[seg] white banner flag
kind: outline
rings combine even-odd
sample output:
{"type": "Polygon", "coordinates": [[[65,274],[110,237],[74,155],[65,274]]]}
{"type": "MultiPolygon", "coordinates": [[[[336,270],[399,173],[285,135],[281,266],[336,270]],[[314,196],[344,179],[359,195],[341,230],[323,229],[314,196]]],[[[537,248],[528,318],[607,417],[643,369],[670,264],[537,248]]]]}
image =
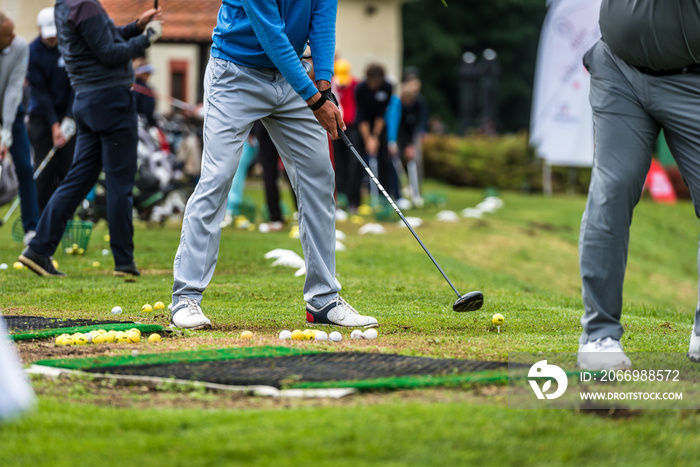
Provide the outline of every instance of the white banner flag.
{"type": "Polygon", "coordinates": [[[601,0],[548,0],[548,9],[539,44],[531,117],[530,144],[535,147],[537,154],[551,165],[578,167],[587,167],[592,165],[594,151],[592,113],[589,101],[590,77],[582,62],[584,53],[600,39],[600,31],[598,23],[601,0]]]}

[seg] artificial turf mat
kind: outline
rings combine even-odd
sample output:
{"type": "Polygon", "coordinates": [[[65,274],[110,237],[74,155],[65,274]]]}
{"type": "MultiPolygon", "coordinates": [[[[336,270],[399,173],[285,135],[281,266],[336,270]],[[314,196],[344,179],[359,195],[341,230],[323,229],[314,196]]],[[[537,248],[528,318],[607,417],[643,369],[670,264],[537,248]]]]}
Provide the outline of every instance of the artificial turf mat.
{"type": "Polygon", "coordinates": [[[502,383],[506,381],[507,363],[452,359],[445,359],[359,352],[325,352],[285,347],[246,347],[241,348],[124,356],[39,361],[39,365],[76,369],[88,372],[163,377],[231,385],[266,385],[280,388],[285,387],[309,388],[316,387],[354,387],[360,389],[404,388],[444,385],[457,385],[476,382],[502,383]]]}
{"type": "Polygon", "coordinates": [[[77,319],[49,318],[44,317],[11,315],[3,317],[11,336],[15,341],[24,340],[51,338],[65,333],[70,334],[78,332],[84,333],[99,329],[123,331],[133,328],[137,328],[143,333],[163,331],[163,327],[159,325],[142,324],[129,321],[103,320],[77,319]]]}

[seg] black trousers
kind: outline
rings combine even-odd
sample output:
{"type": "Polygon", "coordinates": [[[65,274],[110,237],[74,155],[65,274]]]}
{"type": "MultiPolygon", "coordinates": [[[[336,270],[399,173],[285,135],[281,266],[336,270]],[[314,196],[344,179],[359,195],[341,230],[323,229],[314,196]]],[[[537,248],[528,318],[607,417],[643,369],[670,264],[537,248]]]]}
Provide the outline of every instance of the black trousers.
{"type": "MultiPolygon", "coordinates": [[[[36,181],[38,204],[40,212],[44,210],[51,196],[55,191],[60,183],[64,179],[73,160],[76,138],[72,138],[63,148],[57,150],[52,159],[39,175],[36,181]]],[[[41,115],[32,112],[29,116],[29,124],[28,131],[30,140],[34,153],[34,166],[38,168],[53,147],[53,141],[51,124],[41,115]]]]}
{"type": "MultiPolygon", "coordinates": [[[[261,123],[256,123],[254,130],[259,143],[259,157],[263,172],[263,179],[267,205],[270,215],[270,222],[282,222],[283,218],[280,206],[280,196],[277,182],[279,174],[278,164],[279,158],[277,150],[265,127],[261,123]]],[[[297,201],[293,190],[290,190],[294,199],[295,209],[297,201]]],[[[285,173],[285,177],[289,184],[289,180],[285,173]]]]}
{"type": "Polygon", "coordinates": [[[73,109],[77,127],[75,157],[66,177],[50,199],[40,218],[36,231],[37,235],[30,243],[31,249],[44,256],[52,256],[60,242],[68,221],[73,218],[75,210],[94,186],[103,168],[106,176],[107,202],[107,217],[109,225],[110,243],[116,266],[126,266],[133,263],[133,235],[132,212],[133,206],[132,191],[137,168],[137,146],[138,142],[137,121],[134,98],[130,89],[124,86],[76,94],[73,109]]]}

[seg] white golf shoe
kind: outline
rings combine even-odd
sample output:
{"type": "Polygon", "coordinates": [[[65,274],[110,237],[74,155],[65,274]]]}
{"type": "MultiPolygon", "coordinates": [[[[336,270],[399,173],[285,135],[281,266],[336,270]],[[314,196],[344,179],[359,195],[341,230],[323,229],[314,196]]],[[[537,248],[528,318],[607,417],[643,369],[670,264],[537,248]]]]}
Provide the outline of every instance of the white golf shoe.
{"type": "Polygon", "coordinates": [[[691,330],[691,334],[689,348],[687,355],[690,360],[696,363],[700,363],[700,335],[695,334],[694,330],[691,330]]]}
{"type": "Polygon", "coordinates": [[[194,330],[207,328],[211,328],[211,321],[204,315],[198,302],[195,300],[188,297],[181,297],[177,305],[173,307],[171,315],[171,323],[175,326],[179,328],[194,330]]]}
{"type": "Polygon", "coordinates": [[[346,327],[364,327],[366,328],[379,326],[377,320],[372,317],[362,315],[350,305],[342,298],[342,297],[337,296],[320,309],[316,309],[308,303],[306,308],[307,324],[316,325],[332,325],[346,327]]]}
{"type": "Polygon", "coordinates": [[[618,369],[627,369],[631,368],[632,364],[630,360],[625,354],[620,342],[609,337],[591,341],[585,344],[581,344],[578,351],[578,365],[581,369],[592,371],[618,369]]]}

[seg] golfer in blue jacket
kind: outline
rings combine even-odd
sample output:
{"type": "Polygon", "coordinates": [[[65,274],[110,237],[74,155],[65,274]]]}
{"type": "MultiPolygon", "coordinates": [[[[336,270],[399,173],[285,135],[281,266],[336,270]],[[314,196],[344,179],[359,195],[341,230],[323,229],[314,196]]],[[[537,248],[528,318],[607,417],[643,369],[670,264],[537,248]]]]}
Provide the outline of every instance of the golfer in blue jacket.
{"type": "Polygon", "coordinates": [[[201,178],[186,207],[180,242],[174,263],[172,323],[179,328],[200,329],[212,325],[200,307],[203,293],[212,278],[218,257],[221,230],[220,225],[224,218],[227,195],[240,159],[243,145],[255,121],[260,119],[272,138],[285,165],[298,200],[300,237],[307,269],[304,291],[307,323],[357,327],[377,326],[376,318],[361,315],[338,295],[341,287],[335,276],[335,229],[334,174],[330,159],[327,132],[337,140],[337,128],[346,129],[330,91],[334,55],[337,0],[223,0],[213,34],[213,43],[204,81],[204,137],[201,178]],[[308,42],[312,50],[316,82],[312,81],[301,59],[308,42]]]}

